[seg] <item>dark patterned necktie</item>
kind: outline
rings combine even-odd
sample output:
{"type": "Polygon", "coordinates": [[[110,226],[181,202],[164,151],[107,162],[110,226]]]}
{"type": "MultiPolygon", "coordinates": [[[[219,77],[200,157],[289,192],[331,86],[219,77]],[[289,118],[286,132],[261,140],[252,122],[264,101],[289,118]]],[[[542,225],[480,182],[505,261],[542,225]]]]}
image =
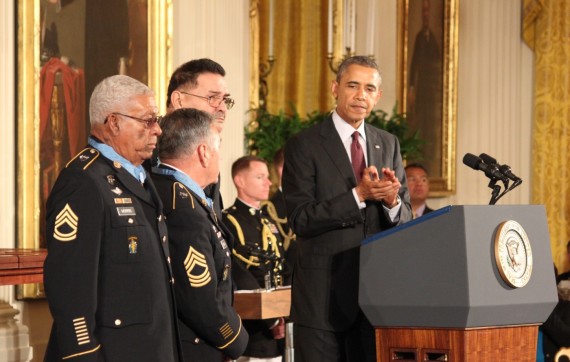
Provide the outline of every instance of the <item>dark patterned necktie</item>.
{"type": "Polygon", "coordinates": [[[363,150],[359,141],[359,132],[355,131],[352,135],[351,154],[352,165],[356,178],[358,184],[361,179],[363,171],[365,167],[365,160],[363,150]]]}

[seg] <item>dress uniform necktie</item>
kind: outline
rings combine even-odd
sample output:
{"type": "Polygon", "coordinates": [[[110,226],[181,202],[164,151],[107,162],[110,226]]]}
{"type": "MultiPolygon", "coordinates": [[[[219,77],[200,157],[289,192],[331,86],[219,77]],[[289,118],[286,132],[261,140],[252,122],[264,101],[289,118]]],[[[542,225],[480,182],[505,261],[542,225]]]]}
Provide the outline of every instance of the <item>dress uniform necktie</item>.
{"type": "Polygon", "coordinates": [[[356,177],[357,183],[359,183],[361,179],[363,171],[365,167],[365,160],[363,150],[359,141],[359,133],[360,132],[356,131],[352,134],[351,155],[352,166],[356,177]]]}

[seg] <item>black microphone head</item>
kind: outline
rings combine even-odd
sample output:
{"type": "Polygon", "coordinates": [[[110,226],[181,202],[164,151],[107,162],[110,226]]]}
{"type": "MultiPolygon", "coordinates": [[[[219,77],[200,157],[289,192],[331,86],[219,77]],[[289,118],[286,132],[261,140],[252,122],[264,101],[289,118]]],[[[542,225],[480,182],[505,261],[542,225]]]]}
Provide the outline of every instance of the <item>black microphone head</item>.
{"type": "Polygon", "coordinates": [[[494,158],[484,153],[482,153],[478,156],[483,160],[484,163],[489,164],[496,164],[497,162],[498,161],[494,158]]]}
{"type": "Polygon", "coordinates": [[[479,165],[481,164],[482,160],[477,156],[470,153],[466,153],[464,156],[463,161],[464,164],[475,170],[480,170],[479,165]]]}

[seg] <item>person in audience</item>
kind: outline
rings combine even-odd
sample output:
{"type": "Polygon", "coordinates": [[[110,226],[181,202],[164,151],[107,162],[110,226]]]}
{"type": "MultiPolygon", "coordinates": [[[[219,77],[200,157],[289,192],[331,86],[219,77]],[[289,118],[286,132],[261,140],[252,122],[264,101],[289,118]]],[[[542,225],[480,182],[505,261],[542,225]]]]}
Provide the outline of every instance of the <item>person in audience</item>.
{"type": "Polygon", "coordinates": [[[262,201],[262,207],[265,208],[270,217],[274,220],[282,237],[285,251],[285,261],[289,266],[290,271],[294,269],[296,249],[296,245],[295,236],[288,223],[285,202],[282,191],[281,183],[284,161],[284,148],[282,147],[275,153],[273,160],[273,166],[278,176],[279,182],[279,186],[275,193],[271,196],[269,200],[262,201]]]}
{"type": "MultiPolygon", "coordinates": [[[[548,362],[552,362],[556,361],[555,356],[560,350],[566,357],[570,361],[570,303],[568,290],[564,290],[559,283],[558,288],[558,294],[559,300],[557,304],[546,321],[539,327],[539,342],[542,342],[542,348],[543,356],[537,354],[539,358],[543,357],[543,361],[548,362]],[[542,334],[542,340],[540,338],[542,334]]],[[[556,266],[554,266],[556,280],[559,280],[556,266]]],[[[564,359],[560,359],[562,362],[564,359]]]]}
{"type": "MultiPolygon", "coordinates": [[[[558,285],[562,280],[570,280],[570,271],[568,271],[558,275],[556,280],[558,285]]],[[[566,250],[567,252],[566,257],[568,262],[570,263],[570,241],[568,241],[566,245],[566,250]]]]}
{"type": "Polygon", "coordinates": [[[409,191],[413,215],[414,219],[431,212],[434,210],[427,206],[426,202],[429,192],[429,180],[427,171],[425,167],[418,163],[413,163],[406,166],[405,169],[409,191]]]}
{"type": "MultiPolygon", "coordinates": [[[[232,166],[232,177],[237,190],[237,198],[232,206],[225,210],[223,216],[225,225],[232,231],[235,241],[233,252],[234,270],[235,281],[238,289],[247,289],[272,288],[290,284],[290,272],[284,262],[285,251],[282,238],[275,223],[261,206],[261,201],[268,199],[271,183],[266,162],[260,158],[253,156],[244,156],[235,161],[232,166]]],[[[277,341],[284,338],[284,318],[264,320],[245,320],[244,324],[250,336],[248,346],[242,357],[237,361],[281,361],[282,349],[277,341]]]]}
{"type": "Polygon", "coordinates": [[[150,158],[161,133],[153,91],[141,82],[122,74],[106,78],[95,87],[90,100],[91,133],[87,147],[72,159],[60,173],[47,202],[46,235],[48,253],[44,266],[45,291],[53,320],[52,330],[45,357],[46,361],[74,360],[91,361],[181,361],[175,308],[172,273],[168,261],[167,230],[160,200],[153,183],[142,166],[143,161],[150,158]]]}
{"type": "Polygon", "coordinates": [[[412,216],[398,139],[393,135],[363,122],[381,97],[381,79],[377,64],[365,55],[346,58],[341,64],[331,89],[338,105],[328,119],[294,136],[286,143],[283,176],[283,187],[289,222],[297,238],[297,260],[293,277],[291,318],[294,323],[295,362],[316,361],[376,361],[374,329],[358,305],[360,242],[368,236],[410,220],[412,216]]]}
{"type": "Polygon", "coordinates": [[[217,181],[220,165],[220,134],[210,114],[191,108],[183,108],[174,111],[165,116],[161,123],[163,131],[158,144],[161,165],[153,169],[153,178],[159,194],[164,203],[164,212],[167,221],[172,268],[176,282],[175,288],[183,355],[186,361],[223,361],[225,356],[235,359],[243,353],[247,345],[248,335],[239,316],[232,306],[233,294],[231,271],[231,250],[227,243],[228,230],[222,225],[212,207],[212,201],[203,191],[204,187],[217,181]]]}

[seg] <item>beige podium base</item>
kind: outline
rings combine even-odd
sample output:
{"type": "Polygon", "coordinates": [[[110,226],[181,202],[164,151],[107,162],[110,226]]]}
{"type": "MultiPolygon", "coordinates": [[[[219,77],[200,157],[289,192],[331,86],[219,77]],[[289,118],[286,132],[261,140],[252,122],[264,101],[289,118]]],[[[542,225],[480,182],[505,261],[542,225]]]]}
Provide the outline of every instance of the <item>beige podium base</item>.
{"type": "Polygon", "coordinates": [[[464,329],[431,329],[409,328],[376,328],[377,362],[418,362],[423,361],[472,362],[492,362],[503,361],[534,362],[536,358],[536,350],[538,331],[538,325],[526,326],[489,327],[464,329]]]}

